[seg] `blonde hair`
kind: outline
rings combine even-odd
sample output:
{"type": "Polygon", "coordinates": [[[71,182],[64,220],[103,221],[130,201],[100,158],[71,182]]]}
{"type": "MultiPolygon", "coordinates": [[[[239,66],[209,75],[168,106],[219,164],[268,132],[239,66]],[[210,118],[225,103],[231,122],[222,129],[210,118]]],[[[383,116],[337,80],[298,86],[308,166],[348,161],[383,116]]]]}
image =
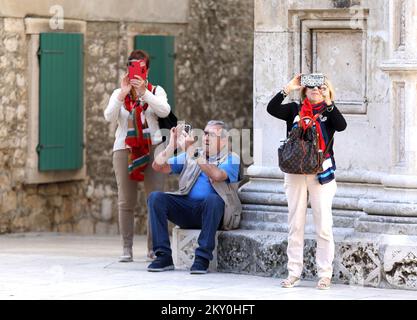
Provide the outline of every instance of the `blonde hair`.
{"type": "MultiPolygon", "coordinates": [[[[328,87],[330,96],[330,98],[333,102],[335,99],[335,91],[333,86],[330,80],[326,77],[325,78],[324,86],[325,85],[328,87]]],[[[302,89],[300,95],[301,93],[301,102],[303,102],[305,100],[306,96],[306,89],[307,89],[306,87],[302,89]]]]}

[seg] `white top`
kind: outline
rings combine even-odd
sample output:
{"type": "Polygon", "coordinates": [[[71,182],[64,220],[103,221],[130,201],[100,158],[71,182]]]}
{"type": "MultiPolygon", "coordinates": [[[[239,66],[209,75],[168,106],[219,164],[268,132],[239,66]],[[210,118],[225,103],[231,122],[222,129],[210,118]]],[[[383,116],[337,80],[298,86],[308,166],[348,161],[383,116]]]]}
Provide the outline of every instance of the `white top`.
{"type": "MultiPolygon", "coordinates": [[[[141,99],[141,104],[148,103],[149,106],[142,116],[142,122],[144,122],[144,116],[145,116],[151,135],[152,144],[155,145],[162,142],[162,137],[158,122],[158,117],[163,118],[167,117],[171,111],[171,107],[168,103],[167,95],[163,87],[157,86],[154,94],[148,90],[141,99]]],[[[108,104],[104,111],[104,116],[106,120],[113,123],[117,121],[117,126],[113,151],[126,149],[125,139],[127,135],[128,127],[128,119],[129,113],[124,106],[124,101],[117,100],[121,89],[119,88],[113,91],[108,104]]]]}

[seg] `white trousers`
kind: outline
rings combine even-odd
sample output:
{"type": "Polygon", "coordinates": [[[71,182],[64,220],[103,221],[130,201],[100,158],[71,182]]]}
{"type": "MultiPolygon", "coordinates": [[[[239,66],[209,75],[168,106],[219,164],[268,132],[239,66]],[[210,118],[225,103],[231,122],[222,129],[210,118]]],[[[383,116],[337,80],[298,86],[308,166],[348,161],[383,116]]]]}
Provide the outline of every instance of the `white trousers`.
{"type": "Polygon", "coordinates": [[[335,180],[323,185],[319,183],[316,175],[289,174],[285,174],[285,180],[284,184],[287,198],[289,211],[288,218],[289,229],[287,254],[288,258],[288,265],[287,265],[289,276],[301,277],[303,265],[304,231],[306,219],[308,195],[309,195],[315,227],[317,244],[316,259],[319,278],[324,277],[332,277],[333,264],[335,246],[333,238],[332,223],[333,225],[332,212],[332,203],[337,187],[335,180]]]}

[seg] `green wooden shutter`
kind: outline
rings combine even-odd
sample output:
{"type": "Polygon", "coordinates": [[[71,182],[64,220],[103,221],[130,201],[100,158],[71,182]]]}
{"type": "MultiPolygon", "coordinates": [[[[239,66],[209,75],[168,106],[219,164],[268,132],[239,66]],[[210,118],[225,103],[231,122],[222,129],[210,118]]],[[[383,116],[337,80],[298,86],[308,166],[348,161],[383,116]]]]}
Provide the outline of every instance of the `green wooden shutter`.
{"type": "Polygon", "coordinates": [[[175,70],[174,66],[175,58],[175,51],[174,47],[175,37],[172,36],[139,35],[135,37],[135,49],[140,49],[146,51],[150,56],[150,68],[149,81],[153,84],[162,86],[167,93],[169,103],[173,111],[175,107],[175,97],[174,93],[175,91],[174,78],[175,70]]]}
{"type": "Polygon", "coordinates": [[[39,143],[37,150],[39,154],[39,171],[74,170],[81,168],[83,164],[83,34],[51,33],[41,33],[40,38],[39,60],[40,64],[40,78],[39,143]]]}

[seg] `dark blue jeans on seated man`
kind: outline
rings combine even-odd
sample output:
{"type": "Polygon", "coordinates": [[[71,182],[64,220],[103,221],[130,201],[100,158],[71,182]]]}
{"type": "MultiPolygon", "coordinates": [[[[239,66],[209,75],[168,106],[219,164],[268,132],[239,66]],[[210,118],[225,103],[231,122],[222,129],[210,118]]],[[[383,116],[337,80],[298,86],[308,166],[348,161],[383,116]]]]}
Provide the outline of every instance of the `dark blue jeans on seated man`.
{"type": "Polygon", "coordinates": [[[195,255],[209,260],[213,259],[213,251],[215,247],[215,239],[216,231],[221,227],[224,213],[224,201],[217,193],[208,194],[204,200],[198,200],[192,199],[187,196],[174,195],[161,192],[152,192],[148,198],[148,206],[150,222],[152,233],[153,247],[154,251],[157,256],[162,253],[171,256],[172,252],[171,250],[168,229],[168,220],[184,229],[201,229],[198,241],[198,247],[196,250],[195,255]]]}

